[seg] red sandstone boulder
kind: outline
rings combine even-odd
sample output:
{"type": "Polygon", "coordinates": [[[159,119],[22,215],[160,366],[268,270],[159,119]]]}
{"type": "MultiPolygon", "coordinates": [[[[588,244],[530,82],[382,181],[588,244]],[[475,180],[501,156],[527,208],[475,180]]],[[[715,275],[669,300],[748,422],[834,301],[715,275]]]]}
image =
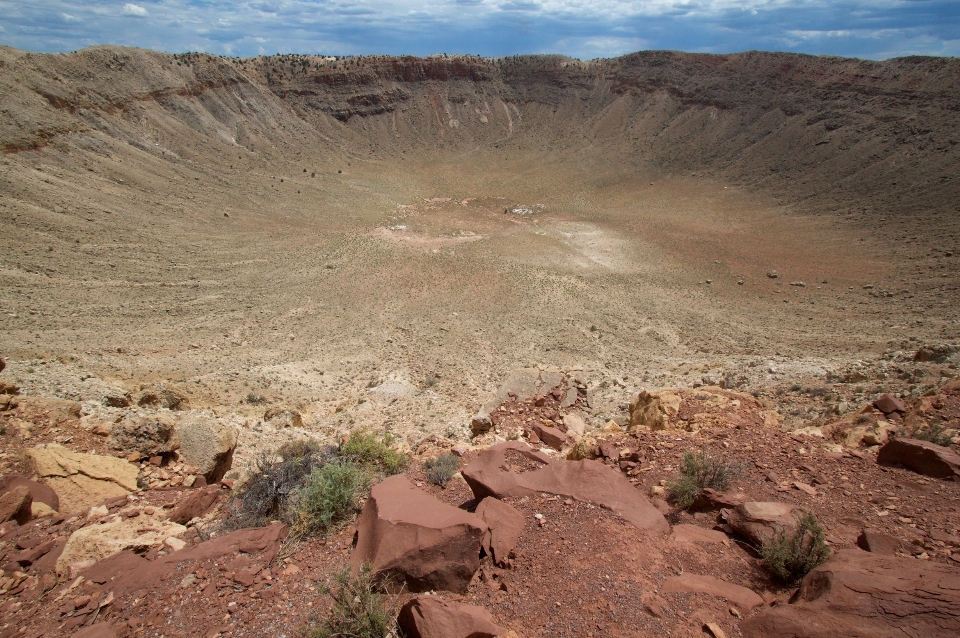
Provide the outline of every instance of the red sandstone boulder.
{"type": "Polygon", "coordinates": [[[539,440],[554,449],[559,451],[568,443],[569,439],[567,434],[556,428],[550,427],[540,424],[535,424],[531,427],[538,436],[539,440]]]}
{"type": "Polygon", "coordinates": [[[32,502],[32,497],[28,488],[23,486],[19,486],[0,495],[0,523],[13,520],[22,525],[30,520],[32,516],[31,506],[32,502]]]}
{"type": "Polygon", "coordinates": [[[791,505],[778,502],[747,502],[738,506],[727,514],[726,521],[735,532],[758,547],[771,539],[778,530],[791,530],[796,528],[797,523],[796,516],[801,510],[791,505]]]}
{"type": "Polygon", "coordinates": [[[704,593],[716,597],[726,599],[741,611],[749,611],[763,604],[763,599],[755,592],[745,587],[724,581],[715,577],[684,573],[684,574],[667,578],[662,588],[662,592],[681,592],[704,593]]]}
{"type": "Polygon", "coordinates": [[[475,513],[490,527],[483,539],[483,546],[486,553],[491,556],[495,564],[505,567],[509,564],[510,553],[519,541],[524,525],[523,515],[513,507],[493,497],[488,497],[482,500],[475,513]]]}
{"type": "Polygon", "coordinates": [[[620,473],[594,460],[568,461],[556,461],[520,442],[505,442],[493,446],[480,453],[477,459],[462,469],[462,474],[478,500],[492,495],[499,498],[529,496],[539,493],[549,493],[599,505],[610,510],[642,531],[666,533],[670,530],[664,516],[620,473]],[[539,468],[530,471],[516,472],[509,469],[508,454],[516,458],[518,463],[539,464],[539,468]]]}
{"type": "Polygon", "coordinates": [[[22,486],[27,488],[31,494],[33,503],[43,503],[55,511],[59,511],[59,499],[57,493],[47,485],[31,480],[27,477],[15,474],[10,474],[0,479],[0,492],[5,492],[22,486]]]}
{"type": "Polygon", "coordinates": [[[175,508],[169,515],[169,520],[179,524],[185,524],[192,519],[204,515],[214,506],[221,491],[219,485],[212,485],[194,491],[175,508]]]}
{"type": "Polygon", "coordinates": [[[706,488],[697,495],[693,503],[689,509],[692,512],[699,512],[718,511],[722,509],[733,509],[745,502],[747,498],[745,494],[739,493],[725,493],[719,492],[710,488],[706,488]]]}
{"type": "Polygon", "coordinates": [[[877,531],[870,528],[867,528],[862,530],[857,539],[857,545],[862,549],[871,553],[887,555],[895,555],[901,544],[897,538],[877,531]]]}
{"type": "Polygon", "coordinates": [[[873,403],[874,407],[875,407],[886,415],[896,412],[902,413],[906,412],[907,407],[902,400],[888,393],[885,393],[876,399],[873,403]]]}
{"type": "Polygon", "coordinates": [[[492,638],[506,634],[507,630],[495,624],[490,613],[481,607],[446,601],[436,596],[419,596],[412,599],[401,608],[397,622],[409,638],[492,638]]]}
{"type": "Polygon", "coordinates": [[[744,638],[901,638],[905,636],[927,637],[960,635],[960,577],[955,568],[944,564],[899,557],[877,555],[856,549],[838,551],[826,562],[804,578],[792,604],[774,607],[744,621],[740,626],[744,638]]]}
{"type": "Polygon", "coordinates": [[[878,452],[877,463],[884,465],[901,465],[924,475],[936,478],[960,480],[960,456],[948,448],[924,440],[896,438],[886,443],[878,452]]]}
{"type": "Polygon", "coordinates": [[[402,474],[388,478],[374,487],[357,523],[357,543],[350,562],[357,568],[363,563],[371,563],[375,573],[384,574],[406,584],[410,591],[446,590],[464,594],[479,566],[479,551],[488,527],[480,517],[442,502],[416,487],[402,474]]]}

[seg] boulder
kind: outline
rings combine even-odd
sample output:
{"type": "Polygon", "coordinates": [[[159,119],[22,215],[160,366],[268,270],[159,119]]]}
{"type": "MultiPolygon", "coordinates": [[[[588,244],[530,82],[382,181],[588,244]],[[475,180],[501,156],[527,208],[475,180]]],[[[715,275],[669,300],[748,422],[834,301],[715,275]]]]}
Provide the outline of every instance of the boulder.
{"type": "Polygon", "coordinates": [[[777,531],[782,529],[788,531],[796,529],[797,523],[796,514],[802,511],[789,504],[778,502],[746,502],[730,511],[726,518],[727,523],[738,534],[753,544],[758,547],[770,540],[777,531]]]}
{"type": "Polygon", "coordinates": [[[532,429],[538,436],[541,441],[550,447],[559,451],[569,442],[569,437],[563,432],[558,429],[540,424],[533,424],[532,429]]]}
{"type": "Polygon", "coordinates": [[[895,555],[901,544],[898,538],[882,533],[870,528],[865,528],[861,532],[857,539],[857,545],[862,549],[871,553],[887,555],[895,555]]]}
{"type": "Polygon", "coordinates": [[[764,604],[763,599],[755,592],[745,587],[727,582],[711,576],[696,575],[688,572],[681,575],[667,578],[662,588],[662,592],[680,592],[703,593],[720,598],[724,598],[731,603],[741,611],[745,612],[764,604]]]}
{"type": "Polygon", "coordinates": [[[915,352],[914,361],[924,362],[945,363],[952,359],[956,359],[955,355],[960,352],[960,344],[938,344],[922,346],[915,352]]]}
{"type": "Polygon", "coordinates": [[[84,627],[71,635],[70,638],[117,638],[119,634],[110,622],[98,622],[97,623],[84,627]]]}
{"type": "Polygon", "coordinates": [[[572,437],[580,437],[585,434],[587,425],[583,417],[578,414],[566,414],[563,418],[563,422],[566,428],[567,434],[572,437]]]}
{"type": "Polygon", "coordinates": [[[669,532],[669,526],[661,513],[619,472],[593,460],[567,461],[553,459],[523,443],[507,441],[493,446],[481,452],[475,460],[462,469],[462,474],[478,500],[491,496],[499,498],[530,496],[540,493],[554,494],[592,503],[607,508],[642,531],[664,533],[669,532]],[[508,470],[508,453],[525,463],[541,464],[538,469],[522,472],[508,470]]]}
{"type": "Polygon", "coordinates": [[[62,553],[56,563],[56,570],[59,576],[67,576],[70,572],[70,565],[90,561],[96,562],[113,554],[124,551],[144,552],[152,548],[161,546],[166,538],[178,535],[186,531],[185,527],[167,520],[161,513],[147,514],[145,510],[139,516],[132,518],[118,516],[105,522],[91,524],[76,531],[70,536],[62,553]]]}
{"type": "Polygon", "coordinates": [[[41,503],[46,505],[54,511],[59,511],[59,499],[55,491],[48,486],[17,474],[9,474],[0,479],[0,493],[11,490],[17,487],[26,487],[30,492],[32,499],[34,505],[41,503]]]}
{"type": "Polygon", "coordinates": [[[482,500],[476,509],[476,513],[490,528],[484,536],[482,544],[486,553],[491,556],[495,564],[505,567],[509,565],[510,553],[519,541],[524,525],[524,518],[522,514],[510,505],[493,497],[487,497],[482,500]]]}
{"type": "Polygon", "coordinates": [[[903,413],[907,411],[907,407],[902,400],[888,393],[884,393],[873,402],[873,406],[882,412],[888,415],[895,412],[903,413]]]}
{"type": "MultiPolygon", "coordinates": [[[[523,401],[547,393],[563,384],[566,375],[561,371],[552,369],[526,368],[510,371],[504,382],[493,397],[484,403],[471,420],[471,428],[474,436],[485,433],[493,428],[493,421],[491,415],[503,402],[512,399],[523,401]]],[[[570,391],[566,389],[560,389],[561,395],[565,398],[570,391]]],[[[575,384],[572,393],[576,394],[575,384]]]]}
{"type": "Polygon", "coordinates": [[[135,395],[133,399],[138,406],[145,407],[165,408],[171,410],[185,410],[189,409],[189,400],[185,393],[176,388],[161,383],[156,385],[152,388],[142,390],[135,395]]]}
{"type": "Polygon", "coordinates": [[[877,459],[877,464],[888,465],[898,465],[906,467],[924,475],[942,479],[960,480],[960,456],[948,448],[924,440],[896,438],[890,441],[880,448],[877,459]]]}
{"type": "Polygon", "coordinates": [[[180,453],[185,461],[199,470],[209,484],[221,480],[226,473],[230,469],[239,434],[237,428],[214,419],[203,417],[193,417],[179,422],[175,428],[180,444],[180,453]]]}
{"type": "Polygon", "coordinates": [[[401,608],[397,622],[409,638],[492,638],[506,634],[507,630],[494,624],[491,613],[478,606],[446,601],[436,596],[415,596],[401,608]]]}
{"type": "Polygon", "coordinates": [[[768,409],[759,401],[751,395],[711,386],[694,389],[663,389],[655,392],[641,391],[630,405],[630,432],[642,427],[654,430],[675,429],[691,431],[706,428],[719,428],[734,427],[738,428],[779,427],[782,417],[774,410],[768,409]]]}
{"type": "Polygon", "coordinates": [[[955,568],[942,563],[868,553],[857,549],[838,550],[827,562],[807,574],[790,605],[780,605],[765,610],[741,623],[741,633],[747,638],[833,638],[839,636],[854,638],[899,638],[905,636],[960,636],[960,579],[955,568]]]}
{"type": "Polygon", "coordinates": [[[19,486],[0,495],[0,524],[12,520],[22,525],[28,522],[32,517],[32,512],[31,507],[32,501],[32,497],[27,487],[19,486]]]}
{"type": "Polygon", "coordinates": [[[106,456],[78,453],[55,444],[47,444],[46,447],[30,448],[26,452],[35,473],[40,477],[55,491],[59,498],[59,512],[65,516],[84,511],[90,507],[107,499],[122,496],[138,489],[139,469],[125,460],[106,456]]]}
{"type": "Polygon", "coordinates": [[[672,529],[670,540],[675,543],[688,543],[723,544],[729,542],[727,535],[720,531],[707,529],[691,524],[676,524],[672,529]]]}
{"type": "Polygon", "coordinates": [[[689,509],[692,512],[697,512],[718,511],[722,509],[733,509],[747,501],[747,496],[742,493],[725,493],[719,492],[711,488],[705,488],[696,497],[693,503],[689,509]]]}
{"type": "Polygon", "coordinates": [[[217,500],[221,491],[219,485],[212,485],[200,489],[194,490],[172,510],[169,516],[169,520],[176,523],[185,524],[195,517],[203,516],[213,507],[217,500]]]}
{"type": "Polygon", "coordinates": [[[114,449],[121,451],[126,455],[133,453],[138,453],[143,457],[150,457],[169,453],[179,448],[179,441],[176,428],[176,420],[166,413],[153,416],[129,416],[113,426],[110,432],[110,440],[114,449]]]}
{"type": "Polygon", "coordinates": [[[370,563],[376,573],[385,575],[399,584],[404,583],[410,591],[446,590],[464,594],[479,566],[479,551],[488,527],[480,517],[442,502],[416,487],[404,475],[395,475],[373,487],[357,523],[356,546],[350,560],[356,569],[363,563],[370,563]]]}

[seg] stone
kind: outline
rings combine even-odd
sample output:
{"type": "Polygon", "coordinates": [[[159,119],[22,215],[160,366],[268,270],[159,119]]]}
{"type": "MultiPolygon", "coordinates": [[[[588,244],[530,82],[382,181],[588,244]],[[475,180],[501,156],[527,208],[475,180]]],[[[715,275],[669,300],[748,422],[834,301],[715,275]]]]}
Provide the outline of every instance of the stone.
{"type": "Polygon", "coordinates": [[[479,516],[446,504],[416,487],[404,475],[395,475],[373,487],[357,523],[356,545],[350,561],[356,569],[363,563],[370,563],[375,571],[406,585],[409,591],[446,590],[464,594],[479,566],[479,551],[488,527],[479,516]]]}
{"type": "Polygon", "coordinates": [[[671,541],[677,543],[692,543],[723,544],[729,542],[727,535],[720,531],[706,529],[692,524],[679,524],[673,526],[670,538],[671,541]]]}
{"type": "Polygon", "coordinates": [[[708,633],[714,638],[726,638],[725,632],[715,623],[704,623],[703,628],[704,632],[708,633]]]}
{"type": "Polygon", "coordinates": [[[28,397],[19,397],[19,409],[29,412],[35,412],[45,415],[49,423],[53,425],[58,425],[66,421],[78,419],[81,417],[81,407],[78,402],[69,400],[54,398],[28,397]]]}
{"type": "Polygon", "coordinates": [[[505,567],[509,565],[510,554],[519,541],[524,525],[524,518],[522,514],[510,505],[493,497],[488,497],[483,499],[477,507],[475,512],[487,525],[489,529],[484,536],[482,544],[485,551],[492,559],[495,564],[505,567]]]}
{"type": "Polygon", "coordinates": [[[55,491],[59,499],[59,512],[64,515],[70,515],[84,511],[93,505],[108,499],[123,496],[138,489],[139,470],[124,459],[74,452],[56,444],[47,444],[46,447],[30,448],[26,453],[35,473],[46,481],[47,485],[55,491]]]}
{"type": "Polygon", "coordinates": [[[32,516],[32,497],[28,488],[23,486],[19,486],[0,495],[0,524],[12,520],[22,525],[31,520],[32,516]]]}
{"type": "Polygon", "coordinates": [[[839,636],[861,638],[916,636],[960,636],[960,579],[955,568],[938,562],[874,554],[855,549],[843,549],[835,552],[826,562],[809,573],[803,580],[790,605],[773,606],[742,622],[740,628],[744,638],[831,638],[839,636]]]}
{"type": "Polygon", "coordinates": [[[279,429],[292,427],[302,429],[304,425],[302,414],[298,411],[285,409],[278,407],[271,407],[266,410],[263,418],[264,422],[268,423],[272,426],[279,429]]]}
{"type": "Polygon", "coordinates": [[[605,507],[642,531],[665,534],[670,529],[663,515],[619,472],[593,460],[570,461],[553,459],[523,443],[507,441],[493,446],[481,452],[475,460],[462,469],[462,474],[478,500],[491,496],[499,498],[531,496],[540,493],[554,494],[605,507]],[[539,469],[518,473],[505,469],[507,452],[543,464],[539,469]]]}
{"type": "Polygon", "coordinates": [[[219,485],[212,485],[200,489],[194,490],[170,512],[169,520],[181,524],[185,524],[194,518],[202,516],[208,512],[215,504],[221,491],[219,485]]]}
{"type": "Polygon", "coordinates": [[[704,593],[716,597],[725,599],[744,611],[748,611],[763,604],[763,599],[755,592],[745,587],[724,581],[715,577],[698,575],[687,572],[681,575],[667,578],[662,588],[661,592],[683,592],[704,593]]]}
{"type": "Polygon", "coordinates": [[[742,493],[730,494],[732,493],[722,493],[710,488],[706,488],[698,494],[690,508],[690,512],[697,512],[718,511],[722,509],[732,509],[747,501],[746,495],[742,493]]]}
{"type": "Polygon", "coordinates": [[[146,551],[152,548],[162,546],[164,540],[172,536],[178,536],[186,531],[185,527],[167,520],[160,514],[148,515],[144,513],[141,517],[131,518],[118,517],[98,524],[87,525],[74,532],[69,538],[63,551],[56,564],[56,570],[59,576],[67,576],[71,564],[89,560],[98,561],[118,552],[127,551],[146,551]]]}
{"type": "Polygon", "coordinates": [[[801,510],[789,504],[778,502],[746,502],[730,511],[726,519],[727,523],[734,531],[757,547],[770,540],[777,531],[782,529],[788,531],[796,528],[797,523],[796,516],[801,510]]]}
{"type": "Polygon", "coordinates": [[[920,347],[914,355],[914,361],[924,362],[945,363],[954,358],[954,355],[960,352],[960,344],[937,344],[935,345],[929,345],[920,347]]]}
{"type": "Polygon", "coordinates": [[[611,460],[611,461],[618,462],[620,455],[620,449],[613,441],[601,441],[598,445],[600,455],[611,460]]]}
{"type": "Polygon", "coordinates": [[[534,424],[531,429],[537,434],[539,439],[552,448],[559,451],[569,442],[569,437],[563,432],[558,429],[540,424],[534,424]]]}
{"type": "Polygon", "coordinates": [[[864,550],[873,553],[885,555],[895,555],[901,544],[897,538],[877,531],[870,528],[865,528],[861,532],[857,539],[857,545],[864,550]]]}
{"type": "Polygon", "coordinates": [[[904,413],[908,408],[902,400],[888,393],[884,393],[873,402],[875,408],[888,415],[895,412],[904,413]]]}
{"type": "MultiPolygon", "coordinates": [[[[563,422],[567,429],[567,435],[575,437],[582,437],[586,432],[586,423],[582,416],[578,414],[569,413],[563,417],[563,422]]],[[[570,392],[568,389],[568,395],[570,392]]]]}
{"type": "Polygon", "coordinates": [[[397,622],[409,638],[492,638],[505,635],[507,630],[495,624],[491,614],[482,607],[447,601],[437,596],[415,596],[401,608],[397,622]]]}
{"type": "Polygon", "coordinates": [[[960,456],[948,448],[927,441],[912,439],[894,438],[880,448],[877,458],[877,463],[883,465],[898,465],[906,467],[926,476],[942,479],[960,480],[960,456]]]}
{"type": "Polygon", "coordinates": [[[209,484],[219,481],[231,467],[234,451],[236,447],[239,433],[237,428],[214,419],[199,416],[180,421],[175,428],[180,442],[180,454],[185,461],[199,470],[209,484]]]}
{"type": "Polygon", "coordinates": [[[185,393],[178,389],[167,385],[163,383],[159,383],[152,388],[142,390],[133,397],[133,401],[140,407],[146,407],[163,408],[174,411],[188,410],[190,406],[188,397],[185,393]]]}
{"type": "Polygon", "coordinates": [[[135,452],[145,457],[171,453],[180,447],[176,426],[176,420],[168,414],[159,414],[152,416],[129,416],[113,426],[110,431],[109,436],[112,447],[128,455],[135,452]]]}
{"type": "Polygon", "coordinates": [[[689,431],[707,428],[745,428],[778,427],[783,419],[775,410],[769,409],[757,399],[751,395],[709,386],[695,389],[675,388],[662,389],[654,392],[642,391],[631,402],[629,410],[630,419],[628,431],[633,431],[641,427],[653,430],[684,430],[689,431]]]}
{"type": "Polygon", "coordinates": [[[31,495],[33,505],[44,504],[54,511],[58,510],[59,506],[59,499],[55,491],[48,486],[17,474],[9,474],[0,479],[0,493],[8,491],[18,487],[26,487],[31,495]]]}
{"type": "Polygon", "coordinates": [[[187,543],[181,539],[176,537],[171,537],[164,539],[163,544],[172,551],[178,551],[184,549],[187,545],[187,543]]]}

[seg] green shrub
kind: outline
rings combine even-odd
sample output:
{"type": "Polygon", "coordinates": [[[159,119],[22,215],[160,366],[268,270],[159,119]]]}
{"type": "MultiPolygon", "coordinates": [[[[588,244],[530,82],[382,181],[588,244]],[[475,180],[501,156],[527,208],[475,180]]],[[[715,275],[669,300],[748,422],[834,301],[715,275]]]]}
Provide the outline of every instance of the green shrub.
{"type": "Polygon", "coordinates": [[[911,438],[922,440],[946,447],[949,447],[952,443],[953,436],[946,431],[942,424],[938,422],[935,422],[926,427],[918,429],[911,434],[911,438]]]}
{"type": "Polygon", "coordinates": [[[796,530],[790,533],[782,529],[777,531],[771,539],[762,545],[761,552],[765,565],[778,579],[790,583],[796,583],[812,570],[826,560],[831,550],[826,546],[824,530],[815,517],[808,512],[798,517],[796,530]]]}
{"type": "Polygon", "coordinates": [[[728,488],[731,482],[740,472],[740,465],[714,459],[700,450],[695,453],[686,452],[681,462],[680,477],[668,484],[668,489],[670,497],[680,508],[685,509],[689,508],[697,497],[704,489],[709,488],[722,491],[728,488]]]}
{"type": "Polygon", "coordinates": [[[224,526],[229,529],[264,526],[275,520],[290,521],[291,501],[295,501],[298,493],[315,467],[324,461],[317,453],[294,454],[294,449],[285,446],[278,451],[281,461],[270,461],[266,455],[262,456],[259,463],[259,470],[243,487],[239,494],[239,505],[231,505],[224,526]]]}
{"type": "Polygon", "coordinates": [[[451,453],[427,460],[424,465],[427,474],[427,478],[430,482],[444,487],[458,470],[458,460],[457,456],[451,453]]]}
{"type": "Polygon", "coordinates": [[[401,472],[407,465],[410,457],[395,450],[391,446],[394,441],[393,435],[387,434],[381,436],[361,430],[354,430],[350,435],[347,441],[341,445],[338,453],[344,460],[371,471],[392,475],[401,472]]]}
{"type": "Polygon", "coordinates": [[[302,535],[308,535],[324,531],[343,519],[355,510],[358,494],[368,486],[368,479],[360,469],[349,463],[330,462],[313,469],[304,487],[299,490],[297,494],[295,532],[302,535]]]}
{"type": "Polygon", "coordinates": [[[371,566],[365,563],[356,576],[352,575],[348,565],[333,573],[336,588],[320,587],[321,593],[330,595],[333,600],[333,606],[327,618],[309,632],[309,638],[340,638],[345,637],[368,638],[383,638],[395,634],[395,616],[388,607],[383,595],[376,592],[371,566]]]}

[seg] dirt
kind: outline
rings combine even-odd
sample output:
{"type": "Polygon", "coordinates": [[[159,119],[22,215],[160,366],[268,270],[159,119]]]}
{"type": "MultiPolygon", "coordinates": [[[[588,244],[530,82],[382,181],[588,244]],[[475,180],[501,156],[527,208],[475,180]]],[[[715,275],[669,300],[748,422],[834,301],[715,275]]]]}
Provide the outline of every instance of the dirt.
{"type": "MultiPolygon", "coordinates": [[[[915,400],[957,375],[956,359],[913,360],[920,347],[960,343],[958,190],[960,63],[953,59],[907,58],[878,62],[758,52],[722,56],[653,52],[585,63],[556,56],[325,59],[309,56],[274,56],[246,60],[99,46],[63,56],[0,50],[0,352],[8,363],[1,380],[21,387],[21,395],[79,400],[87,420],[119,418],[128,410],[104,405],[103,398],[168,383],[189,398],[190,405],[241,427],[234,477],[292,436],[335,442],[358,425],[396,434],[405,448],[426,454],[470,443],[470,418],[514,368],[576,369],[587,390],[578,408],[593,433],[612,420],[626,426],[628,404],[641,389],[719,385],[751,394],[783,416],[783,430],[734,429],[723,434],[618,436],[643,454],[628,474],[645,492],[672,477],[683,449],[706,448],[746,463],[740,486],[754,498],[793,501],[821,515],[834,547],[850,546],[861,522],[885,530],[940,562],[954,559],[925,532],[957,532],[955,488],[875,464],[868,450],[831,456],[793,430],[823,425],[888,391],[915,400]],[[271,408],[299,413],[304,427],[289,429],[264,420],[271,408]]],[[[698,635],[703,621],[735,632],[737,617],[709,596],[659,593],[665,577],[684,569],[728,577],[785,601],[789,592],[766,580],[753,553],[739,544],[684,547],[651,544],[604,510],[547,499],[511,503],[546,520],[523,535],[517,567],[474,585],[468,595],[522,635],[698,635]]],[[[198,589],[180,590],[166,584],[128,608],[111,606],[106,618],[136,617],[164,636],[229,629],[232,635],[290,635],[326,602],[312,587],[345,558],[351,534],[344,529],[328,540],[291,547],[284,558],[302,573],[257,583],[274,598],[254,597],[210,566],[198,589]]],[[[78,421],[53,424],[21,408],[4,413],[0,472],[23,472],[22,447],[59,441],[81,452],[116,453],[78,421]]],[[[68,635],[60,609],[41,599],[4,603],[4,623],[29,617],[35,635],[68,635]]],[[[443,489],[424,486],[457,506],[471,500],[463,482],[443,489]]],[[[525,421],[515,419],[482,442],[517,436],[525,421]]],[[[672,520],[713,527],[715,516],[674,514],[672,520]]],[[[956,408],[949,400],[929,413],[949,420],[956,408]]]]}

